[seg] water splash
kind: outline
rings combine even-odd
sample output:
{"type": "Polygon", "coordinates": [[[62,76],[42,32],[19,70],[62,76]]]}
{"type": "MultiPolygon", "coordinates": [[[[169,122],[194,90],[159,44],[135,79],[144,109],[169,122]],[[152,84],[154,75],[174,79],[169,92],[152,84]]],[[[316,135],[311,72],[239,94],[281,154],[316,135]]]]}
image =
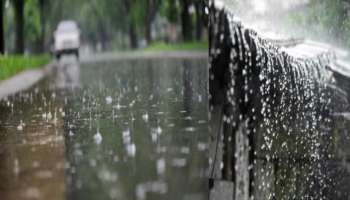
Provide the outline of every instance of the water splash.
{"type": "Polygon", "coordinates": [[[95,142],[97,145],[101,144],[103,138],[102,137],[101,133],[100,133],[98,129],[96,133],[93,137],[93,138],[95,142]]]}
{"type": "Polygon", "coordinates": [[[112,104],[113,100],[114,99],[110,96],[107,96],[105,100],[106,100],[106,104],[109,104],[107,105],[112,104]]]}
{"type": "Polygon", "coordinates": [[[254,195],[253,191],[263,193],[267,199],[289,199],[298,189],[299,182],[303,183],[297,198],[325,199],[325,192],[328,187],[322,161],[328,158],[327,147],[327,137],[332,120],[330,115],[335,93],[333,87],[335,80],[329,68],[335,58],[333,53],[327,52],[311,58],[295,58],[270,41],[259,36],[257,32],[245,28],[229,10],[224,9],[212,10],[210,22],[210,33],[211,37],[210,46],[210,97],[211,105],[224,104],[224,122],[234,134],[224,133],[224,149],[223,178],[236,180],[236,199],[247,199],[246,194],[254,195]],[[233,171],[233,176],[229,176],[229,171],[233,171]],[[231,146],[235,147],[232,151],[231,146]],[[234,163],[232,167],[230,163],[234,163]]]}
{"type": "Polygon", "coordinates": [[[23,131],[24,127],[25,127],[25,123],[23,123],[23,120],[20,120],[20,122],[18,126],[17,127],[18,132],[19,131],[23,131]]]}

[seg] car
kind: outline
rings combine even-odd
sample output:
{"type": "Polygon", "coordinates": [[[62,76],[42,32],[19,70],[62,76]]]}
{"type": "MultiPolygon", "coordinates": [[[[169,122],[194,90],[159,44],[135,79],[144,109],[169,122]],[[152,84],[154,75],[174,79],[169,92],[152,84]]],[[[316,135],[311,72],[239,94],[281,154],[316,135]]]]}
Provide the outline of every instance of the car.
{"type": "Polygon", "coordinates": [[[63,54],[75,54],[78,59],[79,57],[80,39],[80,35],[81,33],[77,23],[75,21],[71,20],[64,20],[66,21],[61,21],[54,32],[53,38],[54,40],[53,49],[54,56],[59,60],[63,54]]]}

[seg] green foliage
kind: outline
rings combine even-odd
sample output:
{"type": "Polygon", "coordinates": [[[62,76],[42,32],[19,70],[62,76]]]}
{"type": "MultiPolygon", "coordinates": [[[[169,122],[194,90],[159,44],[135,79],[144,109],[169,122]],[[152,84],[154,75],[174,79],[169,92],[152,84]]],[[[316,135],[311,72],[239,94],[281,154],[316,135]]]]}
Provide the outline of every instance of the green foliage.
{"type": "MultiPolygon", "coordinates": [[[[55,29],[57,25],[61,20],[70,19],[77,21],[82,31],[82,36],[84,40],[93,43],[100,41],[103,36],[107,35],[108,37],[117,35],[118,32],[126,32],[127,28],[128,14],[124,10],[123,0],[76,0],[72,1],[68,0],[61,0],[59,1],[50,1],[51,3],[49,7],[50,13],[47,19],[48,29],[48,34],[52,34],[55,29]]],[[[105,38],[111,40],[114,38],[105,38]]]]}
{"type": "MultiPolygon", "coordinates": [[[[118,46],[125,47],[130,39],[134,38],[136,42],[138,38],[145,39],[149,29],[146,27],[152,23],[158,13],[162,16],[168,19],[168,22],[180,25],[180,13],[181,7],[180,2],[183,0],[88,0],[24,0],[25,4],[24,9],[24,25],[26,48],[30,52],[40,51],[44,41],[46,49],[49,47],[53,37],[53,33],[60,21],[69,19],[77,21],[80,26],[82,35],[83,43],[95,47],[99,44],[106,45],[106,49],[118,46]],[[42,14],[40,7],[42,1],[44,9],[42,14]],[[126,9],[128,4],[130,7],[129,11],[126,9]],[[129,29],[131,25],[134,29],[129,29]]],[[[5,12],[6,49],[9,53],[13,52],[15,41],[14,35],[15,29],[14,24],[14,0],[7,0],[7,6],[5,12]]]]}
{"type": "Polygon", "coordinates": [[[144,20],[146,16],[146,14],[147,0],[135,0],[133,4],[132,4],[130,16],[131,20],[131,22],[139,26],[142,26],[144,24],[144,20]]]}
{"type": "Polygon", "coordinates": [[[311,0],[308,5],[304,10],[297,12],[290,13],[288,22],[294,27],[299,27],[302,29],[307,31],[310,35],[318,37],[332,38],[336,42],[341,43],[346,42],[350,48],[350,40],[347,38],[350,33],[350,20],[347,11],[348,7],[344,6],[344,0],[311,0]]]}
{"type": "Polygon", "coordinates": [[[154,43],[145,49],[147,51],[182,51],[187,50],[185,51],[199,50],[203,50],[203,51],[208,49],[208,43],[206,42],[190,42],[173,44],[169,44],[162,42],[156,42],[158,43],[154,43]]]}
{"type": "Polygon", "coordinates": [[[164,0],[162,4],[161,11],[162,16],[166,16],[169,21],[169,22],[173,23],[177,23],[179,21],[178,17],[179,9],[179,4],[177,0],[164,0]]]}
{"type": "Polygon", "coordinates": [[[26,36],[26,40],[30,42],[34,42],[38,40],[41,36],[41,29],[40,18],[40,14],[38,6],[38,1],[36,0],[26,0],[25,6],[24,9],[25,27],[24,28],[26,36]]]}
{"type": "MultiPolygon", "coordinates": [[[[14,35],[15,28],[14,17],[14,13],[13,9],[9,6],[9,7],[4,7],[6,8],[4,12],[4,21],[5,39],[5,45],[7,50],[12,50],[14,47],[14,35]]],[[[7,2],[5,5],[7,5],[8,6],[7,2]]]]}
{"type": "Polygon", "coordinates": [[[24,70],[29,69],[33,69],[41,67],[48,63],[49,63],[50,59],[48,55],[32,56],[20,56],[14,55],[12,56],[0,56],[0,80],[3,80],[8,78],[24,70]]]}

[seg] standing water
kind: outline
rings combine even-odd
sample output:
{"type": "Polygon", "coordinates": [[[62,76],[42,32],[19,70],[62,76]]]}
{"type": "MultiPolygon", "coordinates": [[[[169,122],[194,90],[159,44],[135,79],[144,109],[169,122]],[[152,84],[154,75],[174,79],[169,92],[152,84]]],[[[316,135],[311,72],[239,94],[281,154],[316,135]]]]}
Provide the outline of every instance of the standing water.
{"type": "Polygon", "coordinates": [[[207,76],[207,66],[206,55],[202,58],[172,59],[136,59],[84,64],[79,67],[77,63],[67,63],[62,60],[55,73],[29,90],[0,101],[0,199],[133,199],[137,200],[156,199],[207,199],[207,182],[206,178],[208,141],[207,76]]]}

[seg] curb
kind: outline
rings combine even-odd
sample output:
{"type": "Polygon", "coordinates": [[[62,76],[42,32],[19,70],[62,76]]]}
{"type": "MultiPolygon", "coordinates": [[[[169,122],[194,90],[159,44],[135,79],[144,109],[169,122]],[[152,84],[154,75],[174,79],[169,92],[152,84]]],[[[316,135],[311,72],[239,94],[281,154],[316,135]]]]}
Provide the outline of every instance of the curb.
{"type": "Polygon", "coordinates": [[[27,70],[23,71],[16,75],[6,80],[0,82],[0,100],[24,90],[28,89],[29,88],[39,81],[48,74],[50,73],[53,68],[55,64],[54,62],[50,62],[50,63],[39,69],[31,70],[27,70]]]}

